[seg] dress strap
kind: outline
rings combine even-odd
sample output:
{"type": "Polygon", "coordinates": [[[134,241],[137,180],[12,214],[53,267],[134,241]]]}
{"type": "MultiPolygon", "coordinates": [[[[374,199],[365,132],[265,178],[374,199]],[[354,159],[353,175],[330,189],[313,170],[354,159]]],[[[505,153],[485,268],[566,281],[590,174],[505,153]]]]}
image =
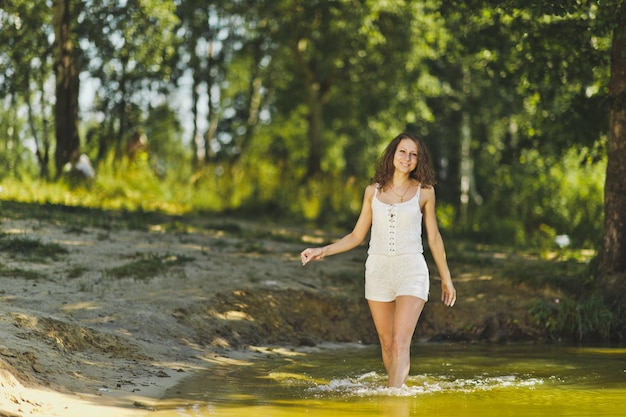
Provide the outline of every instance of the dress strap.
{"type": "Polygon", "coordinates": [[[421,192],[421,183],[418,184],[418,189],[416,195],[417,202],[420,212],[421,212],[420,194],[421,192]]]}

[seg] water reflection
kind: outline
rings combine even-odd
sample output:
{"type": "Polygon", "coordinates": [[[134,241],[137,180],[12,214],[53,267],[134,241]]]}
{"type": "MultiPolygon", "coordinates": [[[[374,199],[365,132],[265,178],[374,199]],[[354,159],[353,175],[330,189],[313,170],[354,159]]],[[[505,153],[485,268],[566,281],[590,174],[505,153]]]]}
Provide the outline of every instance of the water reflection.
{"type": "Polygon", "coordinates": [[[437,416],[489,416],[591,415],[606,416],[623,415],[623,404],[626,397],[626,349],[587,349],[553,346],[494,346],[422,345],[413,351],[412,372],[405,387],[398,389],[385,388],[386,378],[380,364],[378,349],[352,346],[340,349],[317,349],[290,357],[277,356],[252,358],[244,365],[219,365],[209,372],[191,377],[168,394],[169,398],[154,416],[236,416],[259,415],[270,417],[309,415],[319,417],[342,416],[380,416],[407,417],[427,414],[437,416]]]}

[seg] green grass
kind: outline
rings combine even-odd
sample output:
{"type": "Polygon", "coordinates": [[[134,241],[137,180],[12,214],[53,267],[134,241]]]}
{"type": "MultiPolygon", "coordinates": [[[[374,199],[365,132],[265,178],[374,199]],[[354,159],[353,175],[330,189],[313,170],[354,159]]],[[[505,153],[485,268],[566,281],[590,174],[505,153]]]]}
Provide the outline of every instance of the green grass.
{"type": "Polygon", "coordinates": [[[67,249],[56,243],[43,243],[38,239],[27,238],[20,235],[13,235],[4,233],[0,233],[0,250],[8,253],[12,255],[17,256],[36,262],[44,262],[50,259],[57,259],[59,255],[63,255],[69,253],[67,249]]]}
{"type": "Polygon", "coordinates": [[[242,252],[246,253],[267,254],[272,252],[264,246],[262,242],[257,241],[248,239],[244,241],[236,244],[235,247],[242,252]]]}
{"type": "Polygon", "coordinates": [[[15,278],[19,278],[31,281],[45,280],[49,279],[46,275],[36,271],[23,269],[8,268],[4,265],[0,264],[0,277],[15,278]]]}
{"type": "Polygon", "coordinates": [[[89,271],[89,268],[88,268],[84,266],[76,265],[78,266],[72,266],[67,272],[67,277],[71,279],[78,278],[82,276],[85,272],[89,271]]]}
{"type": "Polygon", "coordinates": [[[152,212],[120,210],[107,210],[99,208],[93,208],[82,206],[73,206],[61,204],[45,203],[32,203],[2,200],[0,204],[3,216],[15,219],[36,219],[40,221],[68,225],[65,231],[67,233],[81,234],[87,226],[111,231],[120,230],[148,230],[151,225],[158,224],[166,224],[179,220],[180,216],[169,215],[158,212],[152,212]]]}
{"type": "Polygon", "coordinates": [[[183,265],[194,260],[193,257],[169,255],[150,254],[146,255],[136,254],[140,258],[124,265],[108,269],[104,272],[106,276],[114,278],[133,278],[141,280],[148,280],[156,276],[162,275],[170,268],[183,265]]]}

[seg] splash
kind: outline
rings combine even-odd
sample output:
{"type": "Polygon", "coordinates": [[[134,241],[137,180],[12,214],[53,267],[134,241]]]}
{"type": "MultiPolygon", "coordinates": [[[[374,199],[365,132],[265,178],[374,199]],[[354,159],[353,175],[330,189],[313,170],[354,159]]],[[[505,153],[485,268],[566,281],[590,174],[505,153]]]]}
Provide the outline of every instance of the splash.
{"type": "Polygon", "coordinates": [[[407,384],[400,388],[389,388],[385,386],[386,377],[375,372],[370,372],[359,376],[350,378],[332,379],[326,383],[317,383],[313,386],[308,388],[308,391],[317,396],[332,396],[337,395],[345,397],[355,396],[359,397],[380,396],[410,397],[445,392],[470,392],[485,391],[509,388],[519,388],[532,389],[544,383],[543,379],[516,375],[490,376],[482,376],[470,378],[457,378],[446,376],[419,375],[411,377],[407,380],[407,384]]]}

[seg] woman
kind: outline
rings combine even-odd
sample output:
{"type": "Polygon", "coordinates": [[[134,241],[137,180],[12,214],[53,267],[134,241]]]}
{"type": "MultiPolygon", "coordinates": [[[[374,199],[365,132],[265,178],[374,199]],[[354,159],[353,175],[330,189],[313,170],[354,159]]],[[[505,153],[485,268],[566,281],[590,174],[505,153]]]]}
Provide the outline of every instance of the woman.
{"type": "Polygon", "coordinates": [[[350,250],[361,244],[371,230],[370,242],[365,269],[365,294],[381,344],[382,358],[388,377],[388,387],[402,387],[408,375],[410,366],[410,345],[419,317],[428,298],[429,284],[429,274],[423,254],[422,239],[422,222],[426,229],[429,246],[440,275],[442,288],[441,299],[444,304],[451,307],[456,303],[456,293],[447,263],[444,245],[438,227],[435,211],[435,177],[427,150],[421,139],[409,133],[402,133],[390,142],[383,154],[376,171],[375,182],[366,188],[361,212],[353,231],[334,243],[322,247],[305,249],[301,254],[302,264],[350,250]]]}

